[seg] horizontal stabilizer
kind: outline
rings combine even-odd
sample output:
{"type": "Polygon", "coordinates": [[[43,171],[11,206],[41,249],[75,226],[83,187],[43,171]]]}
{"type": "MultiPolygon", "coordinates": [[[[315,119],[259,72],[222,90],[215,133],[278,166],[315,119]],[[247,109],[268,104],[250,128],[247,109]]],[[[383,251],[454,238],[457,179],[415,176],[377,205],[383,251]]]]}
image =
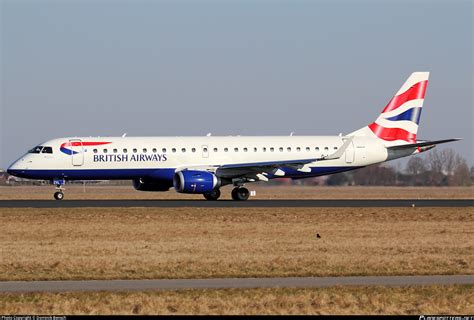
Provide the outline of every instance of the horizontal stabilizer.
{"type": "Polygon", "coordinates": [[[387,147],[387,149],[392,150],[398,150],[402,149],[415,148],[429,146],[433,146],[439,144],[445,143],[462,140],[463,139],[456,138],[455,139],[451,139],[432,141],[421,141],[416,143],[400,145],[393,146],[387,147]]]}

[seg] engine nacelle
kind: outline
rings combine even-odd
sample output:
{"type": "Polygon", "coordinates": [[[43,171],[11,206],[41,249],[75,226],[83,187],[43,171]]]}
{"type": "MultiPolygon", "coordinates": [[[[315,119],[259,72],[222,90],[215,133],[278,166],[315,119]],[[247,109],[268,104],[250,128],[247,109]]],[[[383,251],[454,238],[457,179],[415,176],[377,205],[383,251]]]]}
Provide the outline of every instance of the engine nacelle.
{"type": "Polygon", "coordinates": [[[190,193],[201,194],[210,192],[214,189],[220,187],[220,179],[214,174],[206,171],[188,170],[184,170],[175,173],[173,180],[174,187],[177,192],[184,193],[190,193]]]}
{"type": "Polygon", "coordinates": [[[142,178],[137,179],[133,180],[133,185],[136,190],[143,191],[159,191],[163,192],[164,191],[168,191],[172,186],[170,182],[165,180],[162,181],[158,180],[146,180],[142,178]]]}

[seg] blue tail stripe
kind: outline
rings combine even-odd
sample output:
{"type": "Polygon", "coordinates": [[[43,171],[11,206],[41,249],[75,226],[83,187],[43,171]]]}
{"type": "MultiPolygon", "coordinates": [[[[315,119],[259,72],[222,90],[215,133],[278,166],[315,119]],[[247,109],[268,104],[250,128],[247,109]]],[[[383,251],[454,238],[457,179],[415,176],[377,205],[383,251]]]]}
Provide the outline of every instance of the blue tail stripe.
{"type": "Polygon", "coordinates": [[[395,121],[399,121],[406,120],[414,122],[418,125],[421,114],[421,107],[416,107],[407,110],[404,112],[398,115],[389,118],[385,118],[388,120],[395,121]]]}

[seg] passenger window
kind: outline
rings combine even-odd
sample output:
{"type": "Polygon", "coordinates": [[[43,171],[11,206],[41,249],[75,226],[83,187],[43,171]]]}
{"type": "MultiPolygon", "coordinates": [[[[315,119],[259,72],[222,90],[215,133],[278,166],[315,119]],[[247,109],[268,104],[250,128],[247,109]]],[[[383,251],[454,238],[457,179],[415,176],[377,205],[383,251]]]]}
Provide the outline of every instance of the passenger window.
{"type": "Polygon", "coordinates": [[[187,151],[185,150],[187,149],[183,148],[180,150],[184,153],[187,151]]]}
{"type": "Polygon", "coordinates": [[[272,152],[274,152],[274,147],[271,147],[270,150],[272,152]]]}
{"type": "Polygon", "coordinates": [[[103,153],[107,153],[107,149],[103,149],[103,153]]]}
{"type": "Polygon", "coordinates": [[[93,153],[97,153],[99,151],[97,149],[93,149],[93,153]]]}
{"type": "Polygon", "coordinates": [[[324,148],[325,150],[329,150],[329,148],[327,147],[324,148]]]}
{"type": "Polygon", "coordinates": [[[208,152],[208,148],[206,146],[204,149],[203,147],[203,152],[208,152]]]}
{"type": "Polygon", "coordinates": [[[262,148],[263,152],[266,152],[266,147],[264,147],[262,148]]]}
{"type": "Polygon", "coordinates": [[[52,154],[53,152],[52,147],[44,147],[41,153],[52,154]]]}
{"type": "Polygon", "coordinates": [[[291,147],[287,147],[287,151],[290,152],[291,152],[291,147]]]}
{"type": "Polygon", "coordinates": [[[127,149],[123,149],[123,153],[127,153],[127,149]]]}
{"type": "Polygon", "coordinates": [[[248,152],[248,148],[246,147],[244,148],[243,149],[244,152],[248,152]]]}
{"type": "Polygon", "coordinates": [[[137,153],[137,149],[135,147],[133,150],[133,153],[137,153]]]}
{"type": "Polygon", "coordinates": [[[152,150],[153,153],[156,153],[157,151],[156,147],[155,149],[154,147],[152,150]]]}
{"type": "Polygon", "coordinates": [[[283,147],[280,147],[279,150],[281,152],[283,152],[283,147]]]}
{"type": "Polygon", "coordinates": [[[310,151],[310,147],[306,147],[306,151],[309,152],[310,151]]]}
{"type": "Polygon", "coordinates": [[[319,151],[319,147],[315,147],[315,150],[318,151],[319,151]]]}
{"type": "Polygon", "coordinates": [[[228,148],[224,148],[224,151],[227,152],[228,152],[228,148]]]}
{"type": "Polygon", "coordinates": [[[164,153],[166,153],[166,148],[163,148],[162,151],[164,153]]]}
{"type": "Polygon", "coordinates": [[[334,150],[337,150],[338,148],[339,147],[334,147],[334,150]]]}
{"type": "Polygon", "coordinates": [[[297,147],[297,151],[300,152],[301,150],[301,148],[299,147],[297,147]]]}
{"type": "Polygon", "coordinates": [[[145,147],[143,150],[143,153],[147,153],[147,149],[145,147]]]}
{"type": "Polygon", "coordinates": [[[234,148],[234,151],[237,152],[239,151],[238,148],[234,148]]]}
{"type": "Polygon", "coordinates": [[[113,152],[116,153],[119,151],[117,149],[113,149],[113,152]]]}
{"type": "Polygon", "coordinates": [[[196,152],[196,148],[192,148],[192,152],[195,153],[196,152]]]}
{"type": "Polygon", "coordinates": [[[254,147],[254,152],[257,152],[258,149],[256,148],[258,147],[254,147]]]}
{"type": "Polygon", "coordinates": [[[172,152],[175,153],[176,152],[176,148],[172,148],[172,152]]]}
{"type": "Polygon", "coordinates": [[[218,152],[218,148],[214,148],[213,150],[214,152],[218,152]]]}

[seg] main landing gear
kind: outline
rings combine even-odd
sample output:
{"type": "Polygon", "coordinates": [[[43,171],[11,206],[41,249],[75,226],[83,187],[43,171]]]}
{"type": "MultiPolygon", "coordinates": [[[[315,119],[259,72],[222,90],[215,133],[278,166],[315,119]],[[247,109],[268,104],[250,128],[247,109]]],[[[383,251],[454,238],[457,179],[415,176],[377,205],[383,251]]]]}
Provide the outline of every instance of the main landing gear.
{"type": "MultiPolygon", "coordinates": [[[[243,187],[236,187],[232,190],[231,195],[233,200],[238,201],[244,201],[249,199],[250,193],[248,189],[243,187]]],[[[211,191],[211,192],[203,194],[206,200],[213,201],[217,200],[220,197],[221,193],[219,189],[215,189],[211,191]]]]}
{"type": "Polygon", "coordinates": [[[64,195],[62,187],[65,183],[65,180],[61,179],[63,180],[53,180],[53,183],[56,187],[56,191],[54,194],[54,198],[57,200],[62,200],[64,197],[64,195]]]}
{"type": "Polygon", "coordinates": [[[236,187],[232,190],[231,195],[233,200],[240,201],[244,201],[248,199],[250,195],[250,193],[248,189],[243,187],[236,187]]]}
{"type": "Polygon", "coordinates": [[[218,199],[220,197],[221,193],[219,189],[215,189],[208,193],[205,193],[204,196],[206,200],[214,201],[218,199]]]}

